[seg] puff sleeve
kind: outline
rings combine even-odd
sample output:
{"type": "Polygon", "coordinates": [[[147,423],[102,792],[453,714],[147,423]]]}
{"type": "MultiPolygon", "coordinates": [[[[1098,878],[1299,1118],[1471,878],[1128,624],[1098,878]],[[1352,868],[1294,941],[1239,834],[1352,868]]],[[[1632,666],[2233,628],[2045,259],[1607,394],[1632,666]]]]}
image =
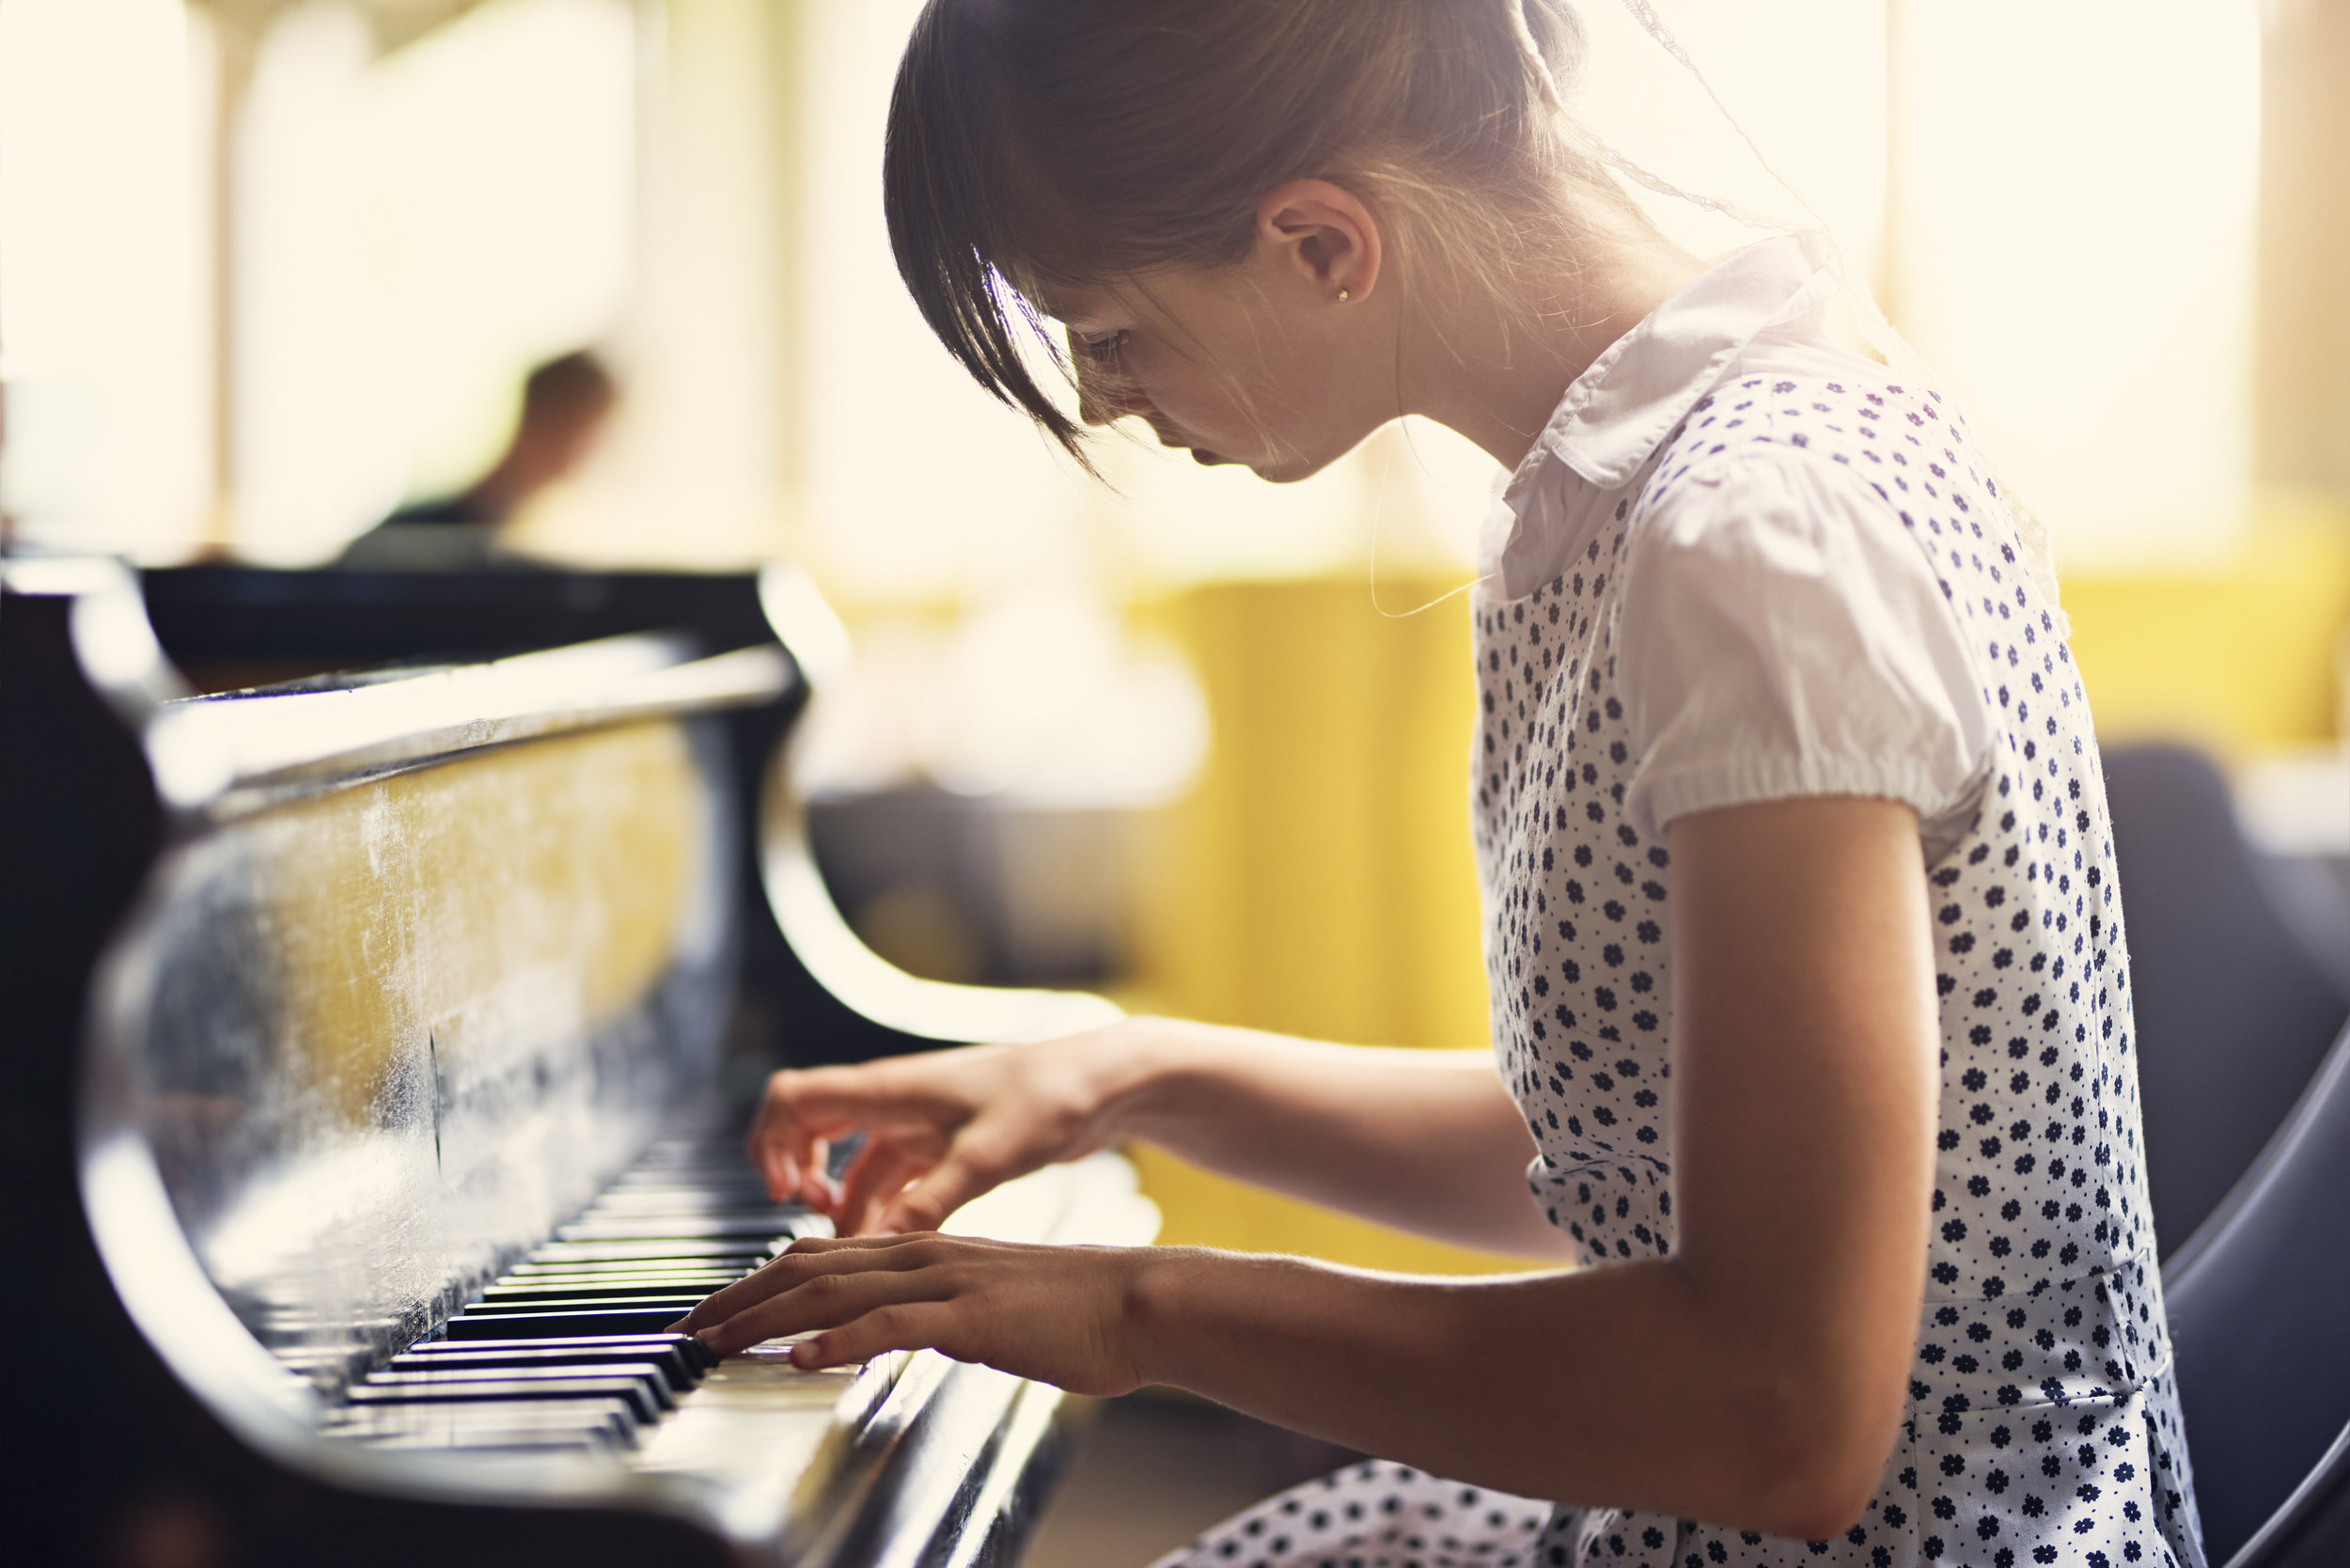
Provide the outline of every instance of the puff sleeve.
{"type": "Polygon", "coordinates": [[[1963,836],[1980,804],[1994,748],[1992,714],[1952,608],[1906,525],[1854,476],[1806,453],[1751,451],[1709,475],[1692,475],[1654,507],[1632,535],[1618,643],[1619,679],[1641,757],[1625,801],[1634,829],[1652,838],[1681,814],[1767,800],[1817,795],[1858,795],[1904,801],[1918,812],[1924,853],[1930,864],[1963,836]]]}

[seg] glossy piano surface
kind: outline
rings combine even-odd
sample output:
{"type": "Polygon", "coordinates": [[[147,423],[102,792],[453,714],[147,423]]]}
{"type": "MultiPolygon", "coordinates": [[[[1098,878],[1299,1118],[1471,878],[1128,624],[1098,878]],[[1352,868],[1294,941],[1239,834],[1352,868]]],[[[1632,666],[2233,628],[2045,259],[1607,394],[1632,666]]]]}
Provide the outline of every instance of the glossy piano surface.
{"type": "MultiPolygon", "coordinates": [[[[1093,998],[932,987],[889,971],[848,936],[799,841],[784,740],[829,633],[804,585],[767,576],[584,596],[575,580],[491,584],[472,632],[445,615],[401,635],[399,602],[425,587],[321,579],[321,614],[290,573],[230,574],[159,589],[189,663],[310,670],[289,686],[195,697],[162,652],[135,582],[102,562],[0,564],[0,707],[10,1034],[5,1242],[55,1317],[57,1354],[40,1357],[27,1400],[47,1440],[24,1479],[44,1560],[150,1564],[246,1561],[982,1562],[1011,1553],[1053,1446],[1057,1392],[919,1355],[847,1374],[798,1373],[774,1349],[710,1369],[657,1332],[679,1309],[817,1222],[767,1203],[738,1161],[726,1061],[762,1030],[811,1059],[1077,1027],[1105,1014],[1093,998]],[[513,653],[513,638],[554,628],[603,634],[574,646],[513,653]],[[406,663],[370,675],[320,676],[355,649],[406,663]],[[213,624],[200,604],[258,595],[277,608],[213,624]],[[433,661],[428,636],[490,660],[433,661]]],[[[1016,1183],[962,1219],[989,1233],[1037,1239],[1142,1241],[1153,1220],[1114,1159],[1016,1183]]]]}

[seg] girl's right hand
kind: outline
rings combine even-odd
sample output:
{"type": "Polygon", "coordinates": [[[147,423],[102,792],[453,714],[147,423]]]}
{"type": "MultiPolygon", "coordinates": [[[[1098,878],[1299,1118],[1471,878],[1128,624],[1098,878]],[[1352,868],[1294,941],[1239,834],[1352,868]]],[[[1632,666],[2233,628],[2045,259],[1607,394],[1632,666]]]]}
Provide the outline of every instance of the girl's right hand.
{"type": "Polygon", "coordinates": [[[798,1200],[831,1217],[840,1237],[935,1230],[959,1207],[991,1188],[1046,1165],[1079,1158],[1115,1141],[1112,1113],[1123,1090],[1137,1080],[1122,1022],[1075,1036],[1022,1044],[966,1046],[854,1065],[780,1071],[772,1075],[749,1139],[749,1153],[776,1201],[798,1200]],[[830,1143],[855,1131],[866,1138],[837,1186],[825,1172],[830,1143]]]}

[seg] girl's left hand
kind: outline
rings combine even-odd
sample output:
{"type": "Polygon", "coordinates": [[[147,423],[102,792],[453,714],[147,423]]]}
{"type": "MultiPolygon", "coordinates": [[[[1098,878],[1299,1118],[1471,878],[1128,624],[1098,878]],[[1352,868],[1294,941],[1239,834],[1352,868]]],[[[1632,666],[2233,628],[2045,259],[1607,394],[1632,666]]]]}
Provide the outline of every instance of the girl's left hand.
{"type": "Polygon", "coordinates": [[[791,1352],[793,1365],[811,1370],[862,1361],[887,1351],[932,1348],[956,1360],[980,1363],[1085,1395],[1115,1396],[1139,1385],[1130,1336],[1132,1291],[1159,1249],[1014,1244],[926,1232],[887,1236],[801,1240],[755,1273],[710,1296],[671,1329],[697,1335],[722,1356],[779,1337],[807,1334],[791,1352]]]}

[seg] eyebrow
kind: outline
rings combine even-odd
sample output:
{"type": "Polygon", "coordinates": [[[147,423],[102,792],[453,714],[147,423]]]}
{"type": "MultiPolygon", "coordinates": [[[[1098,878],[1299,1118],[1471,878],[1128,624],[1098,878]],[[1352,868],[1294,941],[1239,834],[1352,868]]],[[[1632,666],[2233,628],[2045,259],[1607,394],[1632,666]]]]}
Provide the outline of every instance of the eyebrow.
{"type": "Polygon", "coordinates": [[[1106,321],[1128,313],[1114,297],[1099,297],[1092,299],[1056,299],[1042,289],[1026,297],[1030,305],[1045,318],[1082,337],[1098,336],[1132,323],[1106,321]]]}

